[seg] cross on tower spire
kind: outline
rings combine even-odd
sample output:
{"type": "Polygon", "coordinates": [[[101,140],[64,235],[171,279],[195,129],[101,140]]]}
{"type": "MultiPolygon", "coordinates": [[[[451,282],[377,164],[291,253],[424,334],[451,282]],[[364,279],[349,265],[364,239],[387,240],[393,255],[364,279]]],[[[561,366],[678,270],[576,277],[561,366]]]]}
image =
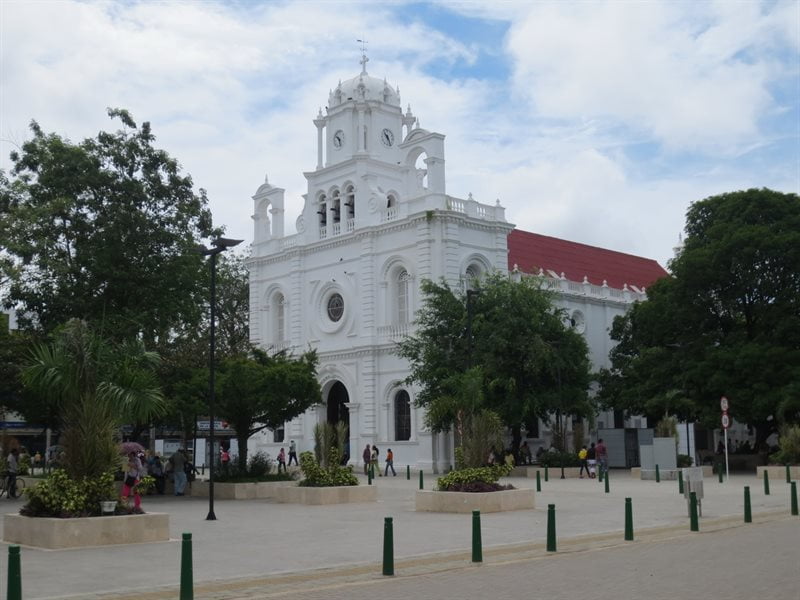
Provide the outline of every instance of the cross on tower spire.
{"type": "Polygon", "coordinates": [[[362,66],[362,75],[367,74],[366,68],[366,64],[369,60],[366,54],[366,50],[367,40],[363,39],[358,39],[357,42],[361,43],[361,47],[362,57],[360,63],[362,66]]]}

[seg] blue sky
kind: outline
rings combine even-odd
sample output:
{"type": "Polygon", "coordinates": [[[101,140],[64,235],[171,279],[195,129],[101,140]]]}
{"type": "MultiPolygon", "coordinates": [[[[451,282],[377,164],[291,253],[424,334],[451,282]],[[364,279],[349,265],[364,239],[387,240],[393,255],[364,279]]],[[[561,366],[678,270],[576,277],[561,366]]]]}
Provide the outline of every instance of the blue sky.
{"type": "Polygon", "coordinates": [[[300,212],[306,183],[301,171],[313,169],[316,158],[314,117],[337,82],[359,73],[359,37],[368,39],[369,73],[400,87],[403,106],[410,103],[424,128],[445,133],[448,194],[492,203],[499,197],[511,221],[524,229],[658,259],[663,264],[671,256],[689,203],[714,194],[752,186],[800,193],[800,3],[795,1],[643,2],[214,2],[2,1],[0,11],[0,168],[9,169],[8,153],[28,137],[27,124],[34,118],[46,129],[79,141],[113,125],[105,115],[106,106],[127,107],[139,121],[150,120],[158,140],[208,192],[215,218],[232,236],[252,239],[252,195],[267,173],[271,183],[286,188],[288,228],[300,212]]]}

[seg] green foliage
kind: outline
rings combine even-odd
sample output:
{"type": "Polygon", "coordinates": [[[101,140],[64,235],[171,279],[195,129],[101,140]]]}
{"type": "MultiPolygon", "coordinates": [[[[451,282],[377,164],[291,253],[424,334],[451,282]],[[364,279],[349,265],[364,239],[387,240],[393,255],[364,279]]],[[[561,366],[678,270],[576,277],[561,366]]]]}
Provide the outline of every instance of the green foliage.
{"type": "Polygon", "coordinates": [[[341,457],[337,448],[332,446],[329,451],[327,468],[320,466],[312,452],[307,451],[300,454],[300,466],[305,478],[299,482],[299,486],[312,487],[351,486],[358,485],[358,480],[350,466],[341,466],[339,462],[341,457]]]}
{"type": "Polygon", "coordinates": [[[552,468],[564,466],[565,467],[576,467],[580,466],[580,460],[575,452],[546,451],[538,459],[539,463],[542,467],[546,466],[552,468]]]}
{"type": "Polygon", "coordinates": [[[513,466],[504,463],[491,466],[466,468],[452,471],[443,477],[438,478],[437,483],[437,489],[440,491],[449,491],[453,488],[460,488],[465,485],[477,483],[490,484],[496,484],[500,477],[505,477],[511,473],[513,466]]]}
{"type": "Polygon", "coordinates": [[[127,420],[143,420],[163,410],[163,397],[157,385],[153,369],[158,357],[144,350],[140,343],[112,344],[96,335],[84,322],[72,320],[60,331],[52,344],[36,346],[31,353],[30,362],[23,372],[23,381],[31,392],[46,400],[60,416],[62,427],[62,442],[67,459],[65,465],[70,476],[77,480],[87,477],[96,478],[110,470],[115,470],[119,461],[117,442],[118,426],[127,420]]]}
{"type": "Polygon", "coordinates": [[[4,234],[4,274],[8,279],[8,304],[19,305],[20,325],[49,331],[73,316],[104,325],[104,332],[118,340],[139,337],[150,346],[167,338],[185,322],[196,323],[209,296],[200,275],[204,261],[193,249],[200,239],[213,233],[205,190],[194,193],[192,178],[181,173],[178,162],[153,144],[155,140],[148,122],[138,125],[126,110],[110,109],[109,116],[122,122],[122,129],[112,133],[104,132],[76,144],[52,133],[47,135],[35,121],[31,124],[32,138],[11,154],[13,179],[0,178],[0,229],[4,234]]]}
{"type": "Polygon", "coordinates": [[[258,452],[249,457],[247,468],[243,470],[238,463],[231,463],[224,469],[215,469],[214,476],[214,481],[219,482],[241,483],[248,482],[289,481],[294,479],[293,474],[285,472],[271,473],[274,463],[266,453],[258,452]]]}
{"type": "Polygon", "coordinates": [[[752,189],[714,196],[692,204],[687,214],[685,243],[680,253],[670,264],[672,275],[648,287],[648,300],[633,306],[626,316],[615,319],[611,337],[618,342],[611,354],[612,368],[602,373],[600,398],[605,406],[658,418],[666,413],[684,419],[698,419],[711,428],[719,427],[719,398],[724,395],[729,398],[731,416],[756,428],[756,446],[761,448],[779,423],[800,423],[800,254],[800,200],[796,194],[786,194],[765,189],[752,189]]]}
{"type": "Polygon", "coordinates": [[[459,448],[460,451],[456,458],[457,467],[480,467],[486,464],[490,452],[494,449],[503,447],[502,433],[504,429],[499,417],[490,410],[483,410],[476,414],[465,415],[463,434],[459,448]]]}
{"type": "Polygon", "coordinates": [[[667,438],[673,438],[676,444],[676,449],[679,440],[678,429],[678,420],[673,416],[665,416],[657,423],[654,429],[654,437],[667,438]]]}
{"type": "Polygon", "coordinates": [[[691,467],[693,463],[693,459],[691,456],[683,454],[678,454],[677,459],[677,468],[686,468],[691,467]]]}
{"type": "Polygon", "coordinates": [[[27,500],[20,513],[26,516],[37,517],[55,517],[62,518],[96,516],[100,515],[100,502],[117,499],[113,472],[109,471],[95,477],[82,477],[77,479],[70,476],[66,471],[60,469],[52,472],[49,476],[34,486],[28,487],[23,491],[27,500]]]}
{"type": "Polygon", "coordinates": [[[239,445],[239,463],[242,470],[247,463],[247,440],[255,433],[265,428],[277,429],[321,401],[321,392],[316,376],[318,360],[316,352],[311,350],[296,358],[281,352],[271,356],[262,350],[253,348],[248,356],[240,356],[224,360],[220,368],[217,411],[220,417],[228,421],[236,432],[239,445]]]}
{"type": "Polygon", "coordinates": [[[779,438],[779,451],[770,455],[770,462],[774,464],[785,464],[800,465],[800,426],[795,425],[790,427],[786,426],[781,430],[781,434],[779,438]]]}
{"type": "Polygon", "coordinates": [[[152,492],[155,488],[155,478],[148,475],[144,475],[136,486],[140,495],[146,495],[152,492]]]}
{"type": "Polygon", "coordinates": [[[429,409],[428,423],[434,431],[449,429],[457,424],[459,412],[476,412],[484,408],[495,412],[504,424],[512,427],[515,447],[519,444],[521,427],[527,422],[560,409],[566,414],[587,415],[593,410],[588,397],[589,373],[588,350],[584,338],[567,326],[564,312],[553,305],[551,293],[541,288],[538,278],[526,278],[517,283],[500,274],[476,281],[470,294],[452,289],[447,283],[422,282],[424,303],[417,315],[417,334],[398,344],[397,354],[409,361],[411,374],[406,382],[420,385],[416,403],[429,409]],[[476,390],[474,377],[479,377],[476,390]]]}

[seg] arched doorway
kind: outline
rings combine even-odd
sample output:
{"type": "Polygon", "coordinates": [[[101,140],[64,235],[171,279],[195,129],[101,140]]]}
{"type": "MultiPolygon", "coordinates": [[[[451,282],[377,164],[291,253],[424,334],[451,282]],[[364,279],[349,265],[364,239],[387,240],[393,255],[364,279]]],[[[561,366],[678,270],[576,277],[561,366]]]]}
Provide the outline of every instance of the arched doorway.
{"type": "Polygon", "coordinates": [[[347,461],[351,455],[349,436],[349,410],[346,405],[349,401],[349,395],[345,386],[338,381],[333,384],[328,393],[327,402],[327,422],[333,425],[342,422],[346,424],[348,433],[344,442],[344,454],[343,461],[347,461]]]}

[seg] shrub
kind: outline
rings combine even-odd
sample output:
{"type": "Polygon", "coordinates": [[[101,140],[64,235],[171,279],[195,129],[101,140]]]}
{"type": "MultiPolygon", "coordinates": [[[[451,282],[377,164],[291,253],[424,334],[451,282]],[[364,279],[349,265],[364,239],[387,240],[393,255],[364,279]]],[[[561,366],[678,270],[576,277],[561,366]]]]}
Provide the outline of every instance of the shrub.
{"type": "Polygon", "coordinates": [[[508,475],[513,469],[512,465],[503,464],[486,467],[477,467],[455,470],[438,479],[437,484],[438,491],[465,491],[472,492],[495,491],[503,489],[513,489],[513,486],[502,486],[497,483],[500,477],[508,475]]]}
{"type": "Polygon", "coordinates": [[[781,431],[779,442],[779,450],[770,456],[770,462],[777,464],[800,464],[800,426],[797,425],[789,427],[784,427],[781,431]]]}
{"type": "Polygon", "coordinates": [[[272,468],[272,461],[269,457],[269,455],[263,452],[258,452],[250,456],[248,467],[248,474],[252,476],[261,476],[269,474],[272,468]]]}
{"type": "Polygon", "coordinates": [[[238,462],[232,462],[223,469],[217,468],[214,473],[214,481],[221,483],[236,483],[257,482],[280,481],[290,481],[294,479],[293,473],[271,473],[274,464],[268,454],[262,452],[258,452],[250,456],[247,469],[240,469],[238,462]]]}
{"type": "Polygon", "coordinates": [[[100,516],[100,502],[115,499],[116,495],[113,473],[107,472],[98,477],[91,478],[71,479],[64,470],[59,469],[54,471],[37,485],[23,490],[28,502],[20,509],[20,514],[33,517],[51,517],[64,518],[94,516],[100,516]]]}
{"type": "Polygon", "coordinates": [[[576,453],[569,452],[547,451],[542,454],[539,458],[540,465],[552,468],[564,466],[565,467],[575,467],[580,466],[580,460],[576,453]]]}
{"type": "Polygon", "coordinates": [[[300,466],[305,478],[299,482],[299,486],[312,487],[353,486],[359,483],[350,466],[341,466],[339,462],[341,458],[337,447],[330,447],[328,456],[327,467],[321,467],[314,455],[310,450],[300,454],[300,466]]]}
{"type": "Polygon", "coordinates": [[[684,468],[691,467],[693,463],[693,459],[691,456],[683,454],[678,454],[677,459],[677,468],[684,468]]]}

